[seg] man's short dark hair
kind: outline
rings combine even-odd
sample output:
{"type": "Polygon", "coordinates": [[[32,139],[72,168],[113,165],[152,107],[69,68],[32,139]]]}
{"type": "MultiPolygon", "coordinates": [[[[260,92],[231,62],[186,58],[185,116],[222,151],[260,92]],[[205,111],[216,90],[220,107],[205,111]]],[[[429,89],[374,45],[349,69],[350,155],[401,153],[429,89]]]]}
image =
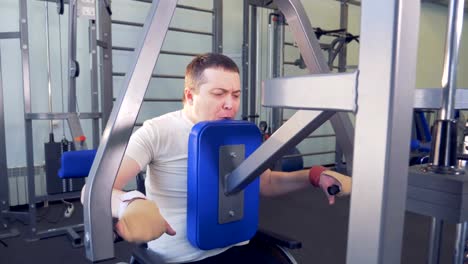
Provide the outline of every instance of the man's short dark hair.
{"type": "MultiPolygon", "coordinates": [[[[239,73],[239,69],[233,60],[226,56],[222,54],[216,53],[206,53],[197,56],[187,65],[185,73],[185,88],[194,90],[198,89],[199,85],[203,84],[204,80],[203,74],[205,70],[210,68],[219,69],[232,72],[239,73]]],[[[185,99],[185,94],[183,97],[183,102],[185,99]]]]}

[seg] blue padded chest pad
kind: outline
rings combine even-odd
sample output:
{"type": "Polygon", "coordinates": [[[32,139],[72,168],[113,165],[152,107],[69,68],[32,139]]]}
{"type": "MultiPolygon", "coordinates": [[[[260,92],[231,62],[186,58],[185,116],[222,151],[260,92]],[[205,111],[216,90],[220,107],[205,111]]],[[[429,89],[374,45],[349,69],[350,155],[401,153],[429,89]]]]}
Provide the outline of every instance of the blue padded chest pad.
{"type": "Polygon", "coordinates": [[[224,247],[248,240],[254,236],[258,226],[259,184],[259,177],[251,183],[244,189],[243,218],[233,222],[220,224],[218,218],[219,164],[220,147],[234,145],[245,145],[245,159],[259,147],[262,141],[261,133],[255,124],[245,121],[223,120],[222,121],[200,122],[193,127],[189,137],[188,154],[188,168],[187,221],[187,237],[193,246],[206,250],[224,247]]]}

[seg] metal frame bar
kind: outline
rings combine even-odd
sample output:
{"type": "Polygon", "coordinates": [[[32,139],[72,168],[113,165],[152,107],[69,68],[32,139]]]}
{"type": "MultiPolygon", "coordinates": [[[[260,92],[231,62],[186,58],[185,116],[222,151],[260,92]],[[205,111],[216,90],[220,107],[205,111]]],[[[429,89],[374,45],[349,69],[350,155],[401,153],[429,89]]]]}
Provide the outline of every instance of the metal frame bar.
{"type": "Polygon", "coordinates": [[[1,187],[0,196],[0,215],[4,211],[8,210],[9,206],[9,188],[7,164],[6,148],[5,127],[4,103],[3,82],[2,73],[1,46],[0,48],[0,189],[1,187]]]}
{"type": "MultiPolygon", "coordinates": [[[[98,60],[97,43],[97,39],[96,20],[89,20],[89,49],[91,61],[90,66],[90,79],[91,81],[90,86],[91,110],[94,114],[99,112],[99,106],[98,95],[99,91],[98,82],[98,60]]],[[[99,124],[99,119],[102,115],[98,116],[100,117],[93,118],[92,122],[93,148],[97,148],[99,144],[100,133],[99,124]]]]}
{"type": "MultiPolygon", "coordinates": [[[[423,89],[415,89],[414,94],[414,108],[419,109],[439,109],[442,107],[443,91],[444,88],[425,88],[423,89]]],[[[454,109],[468,109],[468,89],[460,88],[455,90],[455,96],[453,104],[454,109]]]]}
{"type": "MultiPolygon", "coordinates": [[[[336,114],[332,111],[319,112],[304,110],[299,110],[285,123],[261,146],[238,167],[231,173],[227,179],[226,186],[226,192],[231,194],[239,191],[252,181],[271,164],[284,154],[288,148],[293,147],[317,128],[326,121],[330,119],[336,135],[342,148],[347,161],[348,169],[352,161],[352,149],[354,134],[353,127],[348,115],[345,113],[340,113],[336,114]]],[[[310,22],[300,1],[296,0],[277,0],[276,3],[280,11],[284,14],[306,64],[311,73],[328,73],[329,69],[317,39],[312,29],[310,22]]]]}
{"type": "MultiPolygon", "coordinates": [[[[348,18],[349,10],[348,1],[342,1],[340,5],[340,29],[343,29],[346,33],[348,29],[348,18]]],[[[341,72],[346,72],[347,58],[347,45],[344,45],[340,50],[339,54],[338,63],[338,71],[341,72]]]]}
{"type": "MultiPolygon", "coordinates": [[[[310,22],[300,2],[296,1],[291,1],[287,3],[283,0],[277,1],[277,5],[285,16],[304,61],[310,73],[328,73],[330,70],[327,64],[327,62],[321,49],[310,22]]],[[[348,173],[351,173],[353,157],[353,152],[354,128],[347,113],[336,113],[330,120],[333,128],[337,137],[337,145],[343,152],[343,154],[347,162],[346,165],[348,173]]]]}
{"type": "MultiPolygon", "coordinates": [[[[270,14],[268,24],[268,55],[269,61],[268,74],[268,78],[277,78],[283,76],[284,68],[283,64],[284,62],[284,44],[283,46],[285,35],[284,29],[285,21],[285,17],[278,10],[270,14]],[[272,15],[277,16],[276,20],[272,19],[272,15]]],[[[272,132],[276,131],[280,127],[282,123],[283,115],[283,109],[280,107],[273,107],[271,110],[271,125],[270,125],[272,132]]],[[[265,97],[265,91],[261,94],[265,97]]]]}
{"type": "Polygon", "coordinates": [[[113,104],[112,98],[113,98],[112,58],[112,31],[111,18],[106,9],[105,1],[97,1],[97,20],[99,40],[97,40],[97,44],[101,47],[100,51],[99,62],[100,85],[101,91],[100,98],[102,118],[101,121],[101,126],[104,130],[109,119],[110,114],[112,110],[113,104]]]}
{"type": "Polygon", "coordinates": [[[406,196],[407,183],[409,152],[408,142],[410,141],[416,69],[416,60],[418,37],[420,6],[420,1],[388,0],[364,1],[361,8],[361,25],[359,93],[358,103],[359,109],[356,115],[356,126],[353,177],[353,192],[351,200],[347,249],[347,263],[400,263],[406,196]],[[372,137],[374,144],[370,145],[367,140],[372,137]],[[379,46],[373,43],[375,39],[379,39],[379,46]],[[378,90],[375,83],[380,83],[378,90]]]}
{"type": "Polygon", "coordinates": [[[153,1],[143,29],[143,36],[136,51],[132,69],[126,76],[124,88],[112,111],[91,169],[84,195],[84,216],[86,257],[92,261],[98,261],[114,257],[112,222],[110,203],[113,183],[115,179],[129,139],[131,134],[148,85],[172,17],[176,7],[176,0],[170,1],[153,1]]]}
{"type": "Polygon", "coordinates": [[[213,0],[213,10],[212,31],[212,51],[215,53],[222,53],[223,51],[223,37],[222,33],[223,23],[223,1],[221,0],[213,0]]]}
{"type": "MultiPolygon", "coordinates": [[[[160,74],[152,74],[151,77],[154,78],[161,78],[178,79],[183,79],[186,77],[182,75],[178,75],[160,74]]],[[[114,72],[113,71],[112,76],[126,76],[126,73],[120,72],[114,72]]]]}
{"type": "Polygon", "coordinates": [[[101,117],[101,113],[90,113],[82,112],[78,114],[79,113],[51,113],[45,112],[47,113],[25,113],[25,119],[28,120],[59,120],[68,119],[70,116],[75,115],[79,118],[82,119],[96,119],[101,117]]]}
{"type": "Polygon", "coordinates": [[[298,109],[319,110],[333,110],[354,112],[357,108],[356,102],[357,100],[357,72],[351,72],[349,73],[337,73],[321,74],[305,76],[276,78],[264,81],[262,102],[263,106],[290,108],[298,109]],[[314,96],[303,96],[311,93],[313,90],[314,96]]]}
{"type": "MultiPolygon", "coordinates": [[[[29,209],[27,215],[22,217],[29,220],[29,229],[25,239],[32,241],[47,237],[56,236],[56,232],[52,229],[40,231],[37,228],[36,218],[37,214],[36,203],[45,200],[58,200],[70,198],[76,198],[80,196],[80,192],[70,192],[61,194],[53,195],[36,196],[35,189],[34,154],[33,126],[32,122],[35,120],[46,120],[67,119],[69,125],[73,127],[72,133],[81,131],[80,135],[82,135],[82,131],[79,118],[86,118],[97,119],[101,117],[100,113],[83,113],[78,115],[76,111],[67,113],[33,113],[31,106],[31,86],[30,79],[29,56],[28,22],[27,9],[27,0],[21,0],[19,4],[20,22],[20,42],[22,62],[22,74],[24,105],[25,135],[26,164],[27,170],[27,192],[29,205],[29,209]]],[[[70,230],[74,227],[67,226],[60,228],[64,230],[70,230]]],[[[71,111],[76,105],[76,100],[72,99],[72,106],[71,111]]],[[[96,131],[94,125],[92,130],[96,131]]],[[[83,144],[80,146],[84,147],[87,145],[83,144]]]]}
{"type": "MultiPolygon", "coordinates": [[[[161,50],[160,54],[171,55],[188,56],[192,56],[194,57],[200,54],[197,53],[181,52],[174,51],[171,51],[161,50]]],[[[112,50],[127,51],[133,52],[136,49],[131,47],[130,47],[112,46],[112,50]]]]}
{"type": "Polygon", "coordinates": [[[69,44],[68,47],[68,72],[67,70],[68,76],[68,112],[76,112],[76,79],[75,74],[77,67],[78,62],[76,60],[76,49],[77,27],[77,0],[69,0],[69,12],[68,35],[69,44]]]}
{"type": "MultiPolygon", "coordinates": [[[[212,36],[213,34],[212,32],[200,31],[187,29],[174,27],[169,27],[169,31],[181,32],[185,33],[196,34],[212,36]]],[[[112,24],[122,25],[138,27],[142,27],[145,25],[142,23],[135,22],[116,20],[111,20],[112,24]]],[[[220,0],[214,0],[215,2],[220,0]]],[[[213,15],[214,16],[215,16],[214,12],[213,15]]]]}
{"type": "Polygon", "coordinates": [[[257,12],[258,14],[258,7],[251,5],[247,5],[247,8],[243,11],[248,13],[246,18],[248,22],[247,32],[246,37],[247,37],[246,42],[248,45],[248,52],[247,56],[250,56],[249,61],[248,69],[246,69],[250,71],[250,80],[248,73],[246,76],[247,81],[247,85],[245,93],[246,100],[246,104],[248,111],[248,117],[249,121],[253,122],[257,122],[257,101],[256,103],[257,92],[256,88],[258,83],[258,79],[259,77],[257,73],[259,68],[259,61],[258,52],[261,47],[259,42],[260,38],[261,30],[259,27],[257,12]],[[249,21],[249,11],[250,13],[250,21],[249,21]]]}
{"type": "Polygon", "coordinates": [[[24,103],[25,125],[25,131],[26,157],[28,190],[29,210],[28,209],[29,217],[29,229],[26,237],[31,240],[35,240],[35,235],[37,231],[35,197],[34,159],[32,148],[33,142],[32,120],[26,118],[26,114],[31,112],[31,91],[30,82],[29,59],[29,50],[28,27],[27,4],[27,0],[21,0],[19,4],[20,18],[20,41],[22,61],[22,77],[23,87],[24,103]]]}
{"type": "MultiPolygon", "coordinates": [[[[6,216],[8,216],[9,211],[10,207],[9,186],[9,181],[7,164],[6,141],[5,129],[4,100],[3,83],[1,61],[1,47],[0,49],[0,239],[4,239],[18,236],[19,232],[15,229],[10,229],[8,221],[5,221],[6,216]]],[[[16,38],[20,38],[19,31],[16,38]]]]}
{"type": "Polygon", "coordinates": [[[20,37],[20,32],[0,32],[0,39],[19,39],[20,37]]]}
{"type": "MultiPolygon", "coordinates": [[[[203,12],[212,13],[213,13],[213,10],[205,9],[192,6],[183,5],[177,4],[176,7],[177,8],[190,10],[203,12]]],[[[133,1],[149,3],[155,2],[152,0],[135,0],[133,1]]]]}

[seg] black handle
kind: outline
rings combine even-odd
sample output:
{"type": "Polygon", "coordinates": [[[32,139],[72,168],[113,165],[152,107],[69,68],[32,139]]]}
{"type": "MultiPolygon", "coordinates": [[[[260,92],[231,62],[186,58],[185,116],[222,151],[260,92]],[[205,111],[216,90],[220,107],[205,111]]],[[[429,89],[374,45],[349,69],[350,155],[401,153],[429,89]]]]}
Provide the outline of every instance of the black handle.
{"type": "Polygon", "coordinates": [[[328,194],[333,196],[337,194],[341,191],[339,186],[337,185],[333,185],[327,188],[327,190],[328,194]]]}

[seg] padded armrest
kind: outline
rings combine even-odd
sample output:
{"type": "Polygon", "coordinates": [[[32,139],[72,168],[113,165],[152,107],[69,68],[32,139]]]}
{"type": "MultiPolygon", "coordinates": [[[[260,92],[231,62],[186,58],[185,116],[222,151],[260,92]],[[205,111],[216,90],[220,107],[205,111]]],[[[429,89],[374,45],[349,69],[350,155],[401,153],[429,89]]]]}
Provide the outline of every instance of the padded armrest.
{"type": "Polygon", "coordinates": [[[258,229],[257,233],[255,235],[252,239],[252,240],[256,240],[272,244],[274,244],[290,249],[299,249],[302,247],[302,243],[299,241],[294,240],[285,236],[269,231],[258,229]]]}
{"type": "Polygon", "coordinates": [[[130,262],[130,263],[147,264],[165,264],[165,263],[161,256],[156,253],[153,251],[146,248],[144,243],[144,245],[140,245],[135,248],[132,253],[132,258],[130,262]]]}

